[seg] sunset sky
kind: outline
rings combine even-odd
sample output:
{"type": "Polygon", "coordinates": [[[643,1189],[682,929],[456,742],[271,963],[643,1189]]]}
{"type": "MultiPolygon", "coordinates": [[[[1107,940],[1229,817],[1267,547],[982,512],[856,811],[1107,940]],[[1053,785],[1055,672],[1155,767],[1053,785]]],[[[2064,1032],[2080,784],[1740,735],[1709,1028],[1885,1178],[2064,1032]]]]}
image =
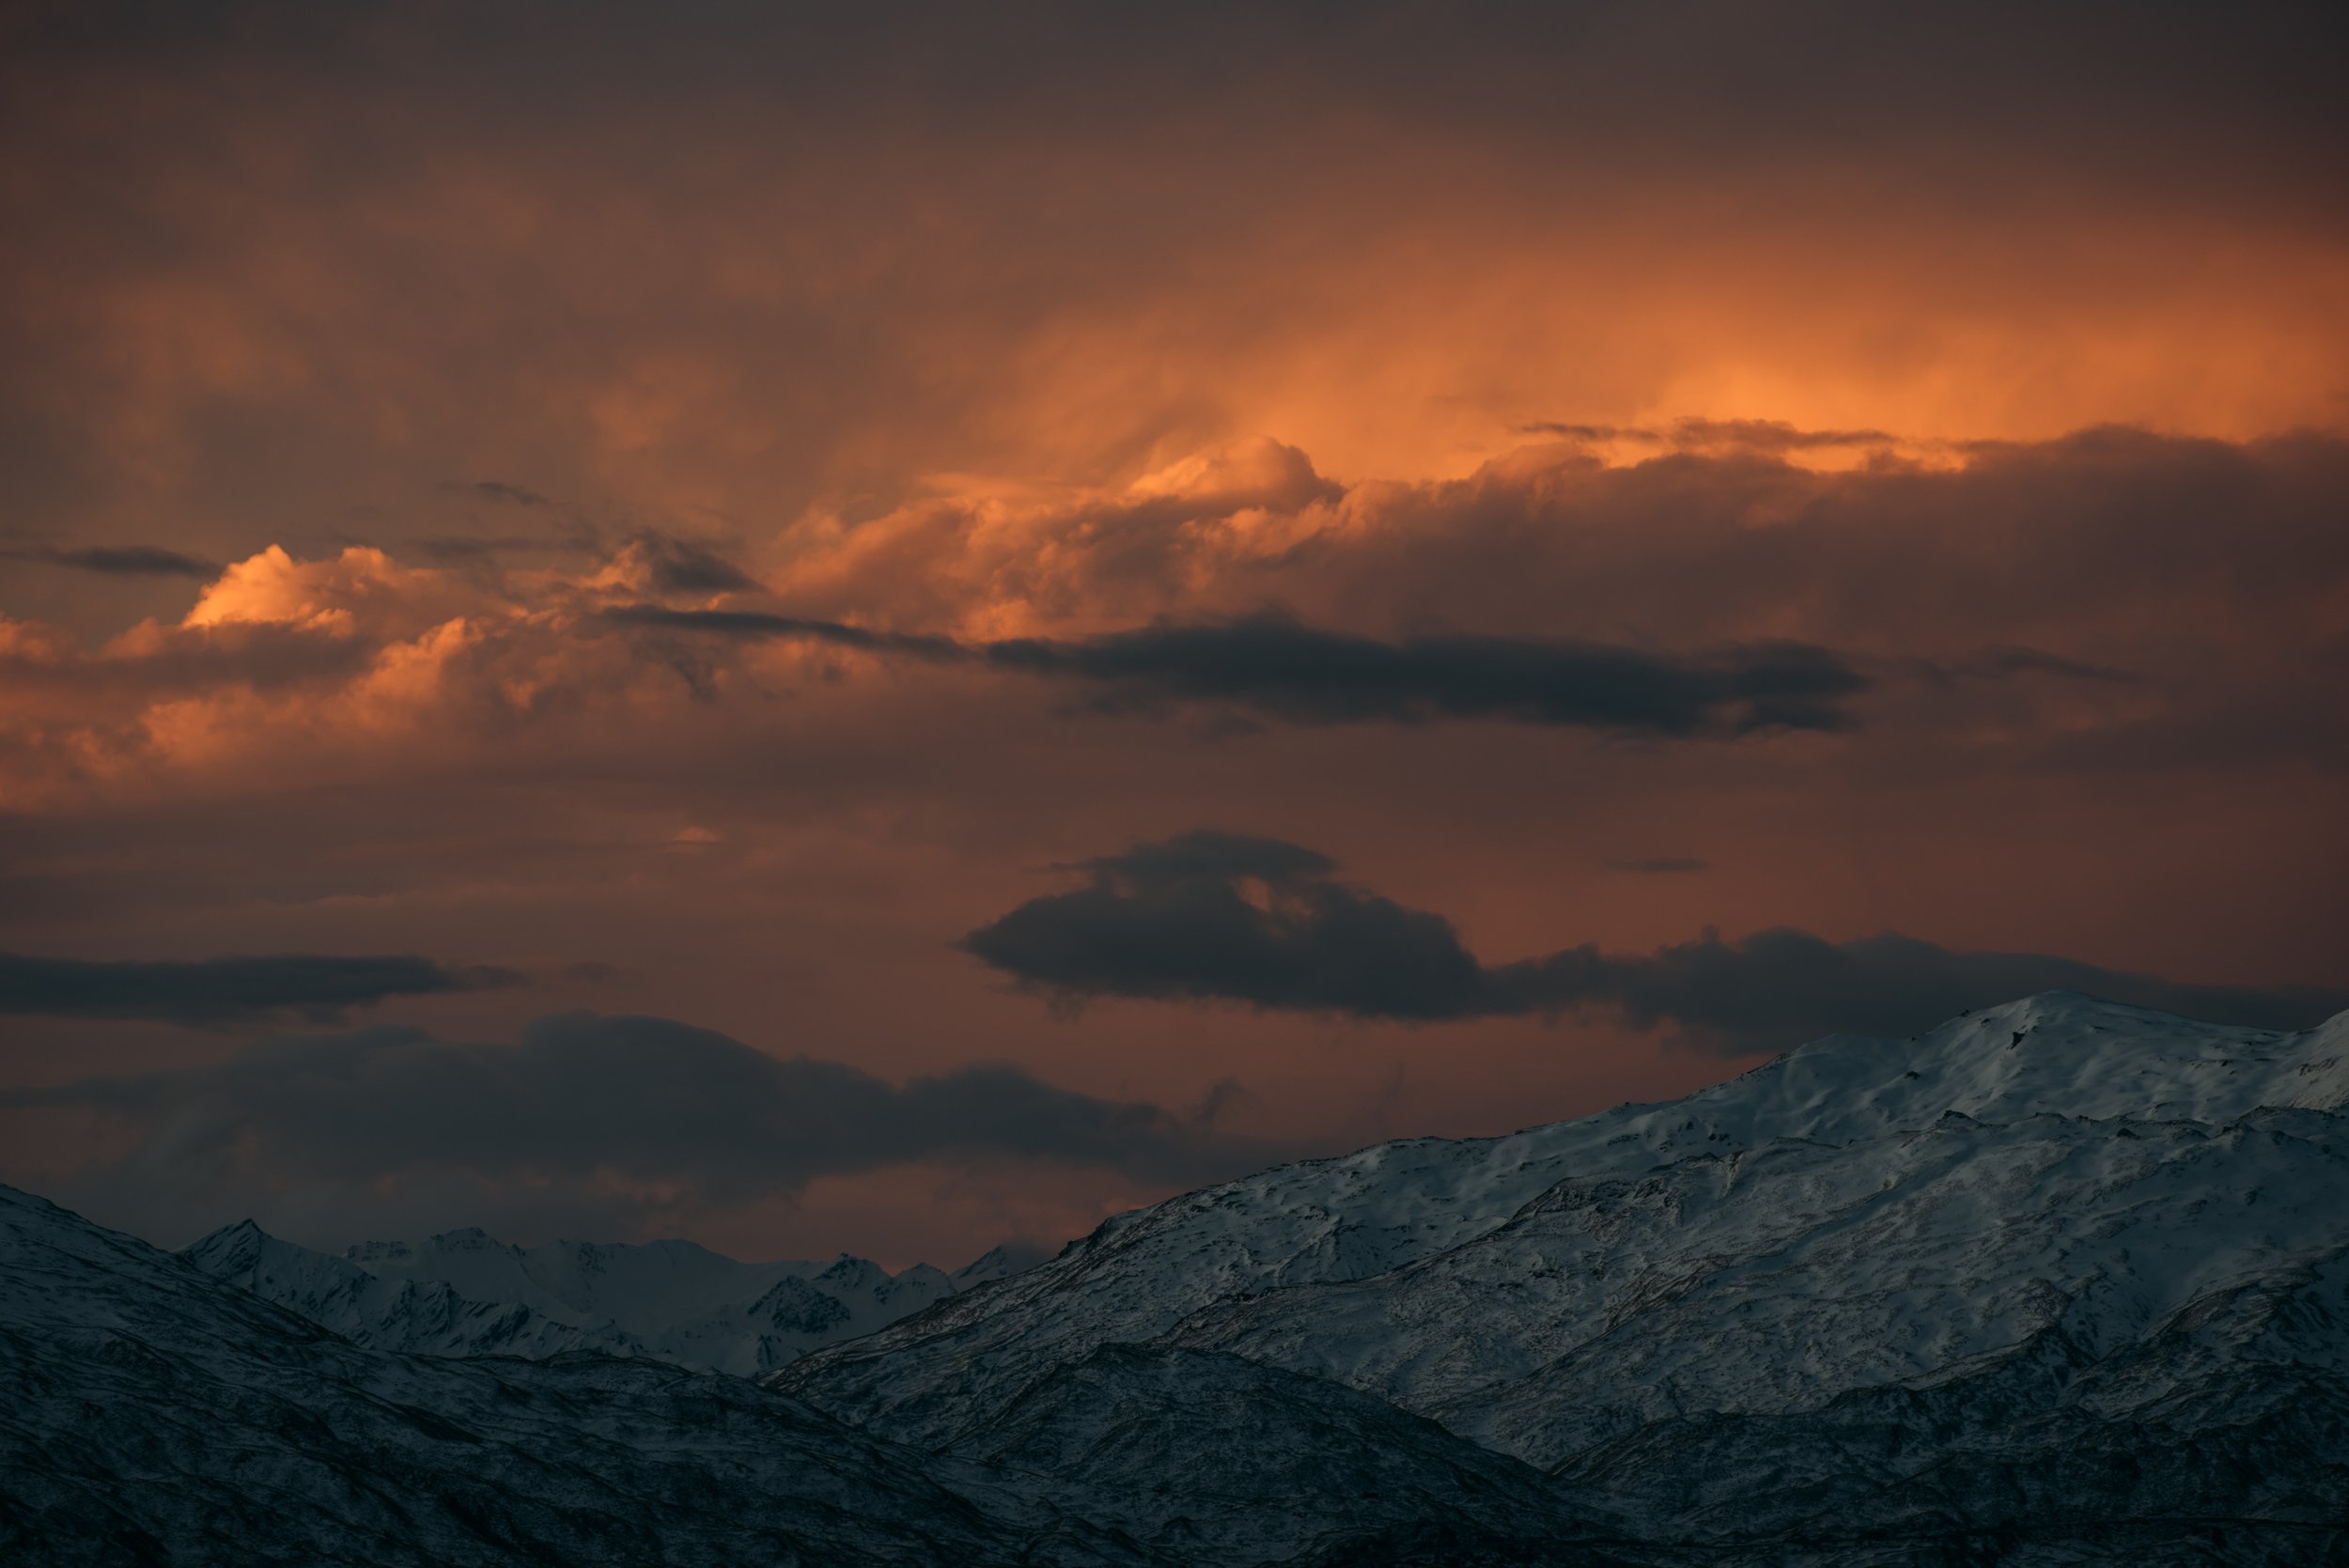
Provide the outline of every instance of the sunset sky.
{"type": "Polygon", "coordinates": [[[1274,1161],[1398,1136],[1487,1133],[1693,1090],[1822,1032],[1910,1033],[1957,1011],[2059,986],[2263,1028],[2302,1027],[2349,1002],[2349,141],[2337,6],[2134,4],[995,7],[13,5],[0,20],[0,1177],[171,1246],[240,1217],[319,1247],[479,1224],[509,1239],[691,1237],[737,1254],[962,1263],[1004,1238],[1054,1247],[1117,1210],[1274,1161]]]}

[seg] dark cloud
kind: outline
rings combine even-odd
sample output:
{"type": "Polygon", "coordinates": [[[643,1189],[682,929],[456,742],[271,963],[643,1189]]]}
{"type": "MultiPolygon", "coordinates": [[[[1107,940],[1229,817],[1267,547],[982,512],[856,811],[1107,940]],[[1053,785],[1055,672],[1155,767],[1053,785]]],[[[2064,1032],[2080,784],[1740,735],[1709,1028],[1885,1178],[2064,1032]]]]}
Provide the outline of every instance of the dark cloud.
{"type": "Polygon", "coordinates": [[[1554,436],[1566,441],[1584,442],[1625,441],[1654,443],[1701,453],[1744,452],[1776,456],[1827,449],[1893,445],[1900,439],[1890,432],[1877,429],[1806,429],[1781,420],[1685,417],[1660,427],[1537,421],[1517,427],[1521,433],[1554,436]]]}
{"type": "Polygon", "coordinates": [[[686,611],[641,604],[623,606],[602,613],[602,619],[617,625],[704,633],[741,639],[803,639],[866,652],[904,655],[934,661],[963,661],[975,657],[972,649],[947,637],[884,632],[832,621],[789,616],[756,611],[708,610],[686,611]]]}
{"type": "Polygon", "coordinates": [[[180,961],[90,960],[0,954],[0,1015],[148,1019],[214,1028],[286,1013],[315,1022],[332,1021],[349,1010],[395,996],[443,993],[518,983],[517,974],[490,968],[453,968],[416,956],[275,955],[180,961]]]}
{"type": "Polygon", "coordinates": [[[1425,616],[1509,635],[1558,628],[1626,628],[1705,647],[1796,636],[1878,681],[1864,716],[1880,756],[1918,745],[1943,769],[1960,749],[2003,767],[2148,769],[2349,766],[2349,730],[2337,697],[2349,654],[2333,608],[2349,579],[2349,531],[2338,526],[2349,483],[2349,442],[2313,432],[2237,443],[2106,427],[2044,442],[1982,444],[1962,464],[1810,473],[1764,454],[1695,450],[1608,468],[1580,458],[1523,458],[1455,482],[1358,489],[1348,530],[1326,544],[1268,557],[1225,591],[1294,607],[1310,624],[1403,625],[1425,616]]]}
{"type": "Polygon", "coordinates": [[[1701,859],[1681,857],[1650,857],[1611,862],[1608,862],[1610,870],[1641,874],[1680,874],[1700,872],[1709,868],[1709,862],[1701,859]]]}
{"type": "Polygon", "coordinates": [[[657,532],[637,534],[630,543],[645,564],[654,590],[665,593],[709,593],[740,591],[758,588],[757,581],[730,562],[704,547],[657,532]]]}
{"type": "Polygon", "coordinates": [[[1827,649],[1793,643],[1756,644],[1690,656],[1670,656],[1590,642],[1437,634],[1387,643],[1262,615],[1220,624],[1156,627],[1080,641],[1016,640],[988,644],[987,660],[997,667],[1081,677],[1103,688],[1102,706],[1147,711],[1179,703],[1218,704],[1300,724],[1488,718],[1670,737],[1742,734],[1770,728],[1837,730],[1851,722],[1841,704],[1868,686],[1866,679],[1827,649]]]}
{"type": "Polygon", "coordinates": [[[1890,432],[1875,429],[1806,429],[1780,420],[1684,418],[1674,422],[1666,437],[1678,446],[1697,448],[1723,448],[1780,454],[1825,449],[1887,445],[1897,440],[1890,432]]]}
{"type": "Polygon", "coordinates": [[[1957,951],[1892,932],[1840,943],[1800,930],[1777,927],[1728,943],[1715,933],[1643,955],[1608,955],[1590,945],[1486,970],[1489,1011],[1548,1013],[1596,1007],[1617,1012],[1636,1029],[1672,1026],[1692,1041],[1737,1054],[1774,1049],[1838,1032],[1891,1037],[1914,1033],[1968,1011],[2039,992],[2067,990],[2213,1021],[2283,1030],[2307,1028],[2349,1005],[2349,991],[2306,986],[2261,987],[2197,985],[2113,970],[2049,954],[1957,951]]]}
{"type": "Polygon", "coordinates": [[[1592,943],[1514,963],[1486,967],[1465,949],[1450,921],[1336,880],[1329,859],[1283,841],[1195,831],[1083,863],[1086,886],[1028,902],[963,939],[963,949],[1022,982],[1071,1000],[1097,997],[1243,1001],[1258,1007],[1420,1021],[1603,1010],[1643,1031],[1670,1025],[1690,1040],[1740,1055],[1835,1032],[1906,1035],[1967,1010],[2042,991],[2066,989],[2205,1018],[2271,1028],[2303,1028],[2349,1004],[2349,991],[2186,985],[2041,954],[1954,951],[1892,933],[1838,944],[1799,930],[1774,928],[1730,944],[1715,934],[1643,955],[1607,954],[1592,943]]]}
{"type": "Polygon", "coordinates": [[[51,546],[0,551],[0,558],[43,563],[107,576],[131,577],[174,576],[209,580],[220,571],[218,564],[196,556],[159,547],[135,545],[68,548],[51,546]]]}
{"type": "Polygon", "coordinates": [[[739,636],[804,638],[859,649],[1083,680],[1098,689],[1093,706],[1107,711],[1153,713],[1187,704],[1217,705],[1265,719],[1306,725],[1485,718],[1672,737],[1737,735],[1772,728],[1840,730],[1852,722],[1843,705],[1870,683],[1828,649],[1796,643],[1759,643],[1679,657],[1590,642],[1470,635],[1429,635],[1391,642],[1307,627],[1271,613],[1198,625],[1164,625],[1081,639],[1024,638],[965,645],[941,638],[877,632],[838,623],[748,612],[681,612],[634,605],[611,613],[620,622],[739,636]]]}
{"type": "Polygon", "coordinates": [[[1581,442],[1595,442],[1626,438],[1653,438],[1657,432],[1650,427],[1552,421],[1537,421],[1517,425],[1518,433],[1554,436],[1566,440],[1581,442]]]}
{"type": "MultiPolygon", "coordinates": [[[[1056,1088],[1010,1064],[976,1064],[895,1085],[842,1062],[770,1056],[728,1036],[662,1018],[577,1014],[538,1018],[511,1045],[439,1040],[417,1029],[383,1028],[256,1043],[216,1066],[87,1079],[60,1087],[0,1091],[0,1110],[88,1110],[129,1123],[139,1141],[109,1172],[124,1185],[163,1183],[217,1198],[291,1186],[343,1193],[357,1225],[375,1194],[408,1184],[465,1191],[552,1186],[569,1191],[630,1183],[691,1191],[692,1203],[719,1207],[797,1191],[813,1180],[902,1163],[1011,1157],[1105,1168],[1143,1181],[1189,1186],[1237,1173],[1297,1151],[1216,1130],[1206,1107],[1194,1115],[1056,1088]]],[[[614,1213],[643,1199],[617,1197],[614,1213]]]]}
{"type": "Polygon", "coordinates": [[[1484,976],[1445,919],[1334,882],[1332,862],[1310,850],[1276,840],[1198,831],[1085,863],[1088,886],[1029,902],[963,939],[961,946],[995,968],[1068,997],[1110,995],[1174,1000],[1235,999],[1264,1007],[1418,1019],[1462,1017],[1481,1010],[1484,976]]]}

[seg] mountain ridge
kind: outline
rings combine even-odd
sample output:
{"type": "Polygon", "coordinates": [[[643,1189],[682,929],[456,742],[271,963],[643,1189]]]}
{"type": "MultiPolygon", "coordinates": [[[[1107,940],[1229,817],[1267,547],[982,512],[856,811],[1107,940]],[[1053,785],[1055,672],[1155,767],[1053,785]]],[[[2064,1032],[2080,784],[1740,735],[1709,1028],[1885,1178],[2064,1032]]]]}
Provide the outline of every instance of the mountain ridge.
{"type": "Polygon", "coordinates": [[[1479,1141],[1408,1141],[1247,1177],[1111,1220],[1054,1261],[977,1299],[944,1303],[871,1337],[826,1349],[763,1380],[871,1430],[951,1452],[1066,1366],[1119,1343],[1158,1355],[1206,1350],[1351,1387],[1625,1505],[1639,1529],[1924,1538],[1956,1516],[2028,1532],[2056,1528],[2015,1500],[2055,1496],[2032,1479],[2076,1453],[2107,1453],[2113,1472],[2077,1480],[2077,1509],[2139,1525],[2163,1497],[2257,1513],[2282,1561],[2309,1540],[2348,1543],[2349,1455],[2349,1014],[2298,1034],[2206,1025],[2057,992],[1982,1011],[1900,1043],[1829,1037],[1695,1094],[1479,1141]],[[2260,1409],[2235,1401],[2235,1380],[2286,1392],[2260,1409]],[[2263,1469],[2265,1491],[2229,1482],[2229,1466],[2263,1469]],[[1928,1477],[1976,1477],[1946,1497],[1928,1477]],[[2133,1466],[2169,1490],[2116,1480],[2133,1466]]]}
{"type": "Polygon", "coordinates": [[[683,1239],[628,1244],[556,1241],[527,1248],[501,1242],[477,1227],[459,1228],[419,1242],[361,1241],[337,1256],[272,1236],[249,1219],[221,1228],[179,1250],[190,1263],[373,1347],[429,1354],[549,1356],[583,1349],[749,1375],[785,1364],[811,1349],[872,1331],[940,1299],[1012,1272],[1016,1255],[1000,1246],[953,1275],[921,1263],[894,1273],[844,1252],[829,1263],[797,1260],[748,1265],[683,1239]]]}
{"type": "MultiPolygon", "coordinates": [[[[1106,1568],[1345,1568],[1401,1562],[1559,1568],[1875,1568],[2107,1561],[2315,1568],[2349,1552],[2349,1016],[2295,1035],[2208,1025],[2056,993],[1974,1013],[1903,1042],[1823,1039],[1696,1094],[1481,1140],[1409,1140],[1257,1173],[1111,1219],[1051,1260],[746,1380],[574,1345],[518,1354],[407,1355],[359,1344],[219,1276],[286,1245],[241,1224],[177,1258],[0,1188],[0,1547],[55,1525],[87,1543],[194,1532],[181,1561],[713,1562],[740,1560],[1106,1568]],[[236,1531],[284,1528],[312,1549],[272,1559],[235,1551],[236,1531]]],[[[692,1304],[698,1248],[551,1253],[547,1281],[609,1280],[650,1259],[692,1304]]],[[[375,1277],[346,1257],[319,1278],[405,1296],[416,1324],[470,1304],[443,1280],[375,1277]]],[[[524,1251],[459,1231],[449,1255],[506,1269],[524,1251]]],[[[112,1560],[98,1547],[27,1562],[112,1560]]]]}
{"type": "Polygon", "coordinates": [[[1644,1568],[1653,1553],[1620,1553],[1573,1488],[1356,1391],[1215,1356],[1220,1380],[1158,1376],[1162,1358],[1106,1358],[1106,1378],[1073,1378],[1056,1410],[1063,1431],[1113,1433],[1135,1397],[1156,1397],[1180,1418],[1155,1426],[1146,1446],[1096,1445],[1050,1475],[978,1454],[939,1455],[862,1433],[747,1379],[583,1350],[547,1357],[411,1355],[365,1346],[188,1263],[13,1188],[0,1186],[0,1557],[11,1564],[381,1565],[384,1568],[717,1567],[750,1561],[842,1568],[1248,1568],[1342,1553],[1349,1560],[1430,1530],[1501,1560],[1562,1568],[1644,1568]],[[1210,1511],[1165,1482],[1221,1463],[1234,1484],[1210,1511]],[[1268,1429],[1315,1433],[1315,1441],[1232,1465],[1268,1429]],[[1409,1495],[1381,1500],[1368,1486],[1401,1472],[1419,1479],[1409,1495]]]}

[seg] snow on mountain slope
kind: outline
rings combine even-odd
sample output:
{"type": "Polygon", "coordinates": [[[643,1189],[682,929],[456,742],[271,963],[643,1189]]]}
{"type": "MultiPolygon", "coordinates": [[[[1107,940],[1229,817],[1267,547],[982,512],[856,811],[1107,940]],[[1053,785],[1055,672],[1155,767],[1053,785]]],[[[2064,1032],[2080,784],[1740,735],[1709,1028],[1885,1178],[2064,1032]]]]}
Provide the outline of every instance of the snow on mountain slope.
{"type": "Polygon", "coordinates": [[[728,1564],[748,1561],[865,1564],[1019,1561],[1039,1530],[1056,1535],[1069,1562],[1134,1562],[1142,1557],[997,1485],[984,1507],[959,1487],[979,1473],[866,1437],[746,1382],[642,1361],[582,1356],[551,1363],[402,1356],[363,1348],[172,1257],[9,1188],[0,1188],[0,1560],[14,1564],[148,1562],[182,1564],[728,1564]]]}
{"type": "Polygon", "coordinates": [[[642,1342],[611,1325],[593,1325],[568,1314],[552,1317],[527,1304],[470,1300],[444,1282],[381,1278],[353,1263],[272,1237],[248,1220],[211,1234],[183,1250],[179,1256],[210,1275],[250,1291],[364,1344],[436,1356],[494,1354],[543,1358],[569,1350],[591,1349],[619,1355],[644,1354],[642,1342]]]}
{"type": "Polygon", "coordinates": [[[2224,1123],[2261,1107],[2338,1109],[2349,1101],[2349,1013],[2296,1035],[2200,1022],[2057,991],[1965,1016],[1903,1043],[1836,1035],[1801,1047],[1742,1077],[1675,1102],[1693,1117],[1740,1125],[1747,1139],[1780,1135],[1838,1143],[1875,1132],[1921,1126],[1948,1110],[1986,1122],[2011,1122],[2042,1111],[2084,1118],[2133,1117],[2224,1123]]]}
{"type": "Polygon", "coordinates": [[[1442,1560],[1506,1562],[1524,1568],[1621,1568],[1659,1559],[1593,1548],[1593,1515],[1564,1484],[1354,1390],[1225,1358],[1184,1352],[1103,1352],[957,1456],[936,1456],[863,1435],[746,1380],[583,1353],[543,1360],[402,1355],[359,1346],[176,1257],[0,1187],[0,1560],[14,1568],[163,1562],[184,1568],[341,1563],[380,1568],[632,1568],[769,1564],[818,1568],[1219,1568],[1426,1560],[1409,1548],[1431,1538],[1462,1547],[1442,1560]]]}
{"type": "MultiPolygon", "coordinates": [[[[2304,1192],[2279,1244],[2313,1249],[2349,1221],[2336,1137],[2272,1128],[2177,1166],[2118,1149],[2124,1121],[2228,1126],[2264,1106],[2327,1111],[2349,1100],[2349,1016],[2296,1036],[2204,1024],[2055,992],[1968,1016],[1904,1043],[1829,1037],[1679,1102],[1618,1110],[1493,1140],[1411,1140],[1266,1172],[1115,1218],[1040,1269],[773,1374],[773,1381],[846,1418],[925,1445],[952,1443],[1050,1373],[1105,1343],[1149,1342],[1191,1320],[1171,1342],[1227,1347],[1414,1399],[1497,1440],[1555,1460],[1558,1446],[1443,1404],[1524,1378],[1720,1273],[1711,1291],[1755,1327],[1737,1342],[1750,1354],[1793,1355],[1795,1365],[1688,1370],[1711,1398],[1715,1381],[1748,1379],[1812,1398],[1860,1380],[1917,1374],[2032,1327],[2093,1281],[2058,1215],[2031,1216],[2027,1204],[2076,1203],[2110,1178],[2151,1182],[2173,1210],[2212,1218],[2195,1235],[2222,1249],[2207,1268],[2263,1255],[2256,1229],[2228,1254],[2230,1232],[2210,1207],[2232,1183],[2267,1172],[2271,1192],[2304,1192]],[[1868,1276],[1835,1329],[1860,1343],[1841,1353],[1804,1334],[1799,1291],[1787,1284],[1779,1340],[1767,1341],[1755,1281],[1768,1279],[1775,1248],[1800,1247],[1810,1287],[1837,1286],[1835,1265],[1893,1240],[1903,1262],[1868,1276]],[[1683,1219],[1712,1207],[1712,1235],[1735,1270],[1683,1235],[1683,1219]],[[1951,1116],[1989,1127],[2043,1126],[2010,1137],[1926,1131],[1951,1116]],[[1988,1248],[1978,1279],[1941,1248],[1988,1248]],[[1544,1218],[1498,1237],[1518,1212],[1545,1195],[1544,1218]],[[1463,1248],[1458,1281],[1433,1262],[1463,1248]],[[1576,1273],[1602,1261],[1615,1272],[1595,1281],[1576,1273]],[[2200,1195],[2161,1186],[2214,1183],[2200,1195]]],[[[2144,1293],[2134,1324],[2201,1275],[2110,1286],[2144,1293]]],[[[1608,1420],[1632,1419],[1648,1405],[1616,1402],[1608,1420]]]]}
{"type": "Polygon", "coordinates": [[[2101,1351],[2053,1327],[1938,1374],[1854,1391],[1812,1409],[1727,1415],[1695,1412],[1657,1421],[1578,1456],[1564,1473],[1641,1517],[1682,1532],[1857,1540],[1943,1535],[1955,1520],[1978,1532],[2082,1534],[2108,1560],[2156,1560],[2161,1546],[2188,1562],[2344,1561],[2349,1547],[2349,1248],[2206,1289],[2128,1342],[2101,1351]]]}
{"type": "Polygon", "coordinates": [[[1014,1276],[1036,1265],[1051,1256],[1051,1250],[1021,1242],[1000,1244],[972,1263],[954,1272],[950,1278],[957,1292],[1014,1276]]]}
{"type": "Polygon", "coordinates": [[[957,1277],[922,1264],[894,1274],[846,1253],[829,1265],[810,1262],[741,1263],[683,1240],[612,1245],[565,1241],[526,1248],[503,1244],[475,1228],[448,1233],[420,1243],[362,1242],[339,1258],[269,1236],[248,1220],[205,1236],[181,1253],[192,1263],[367,1345],[423,1353],[547,1356],[579,1348],[630,1355],[748,1375],[786,1363],[811,1349],[874,1330],[1015,1265],[1012,1256],[999,1248],[957,1277]]]}
{"type": "MultiPolygon", "coordinates": [[[[1174,1328],[1170,1341],[1335,1378],[1444,1421],[1451,1429],[1545,1467],[1647,1423],[1681,1414],[1815,1410],[1844,1392],[1929,1376],[2056,1330],[2092,1363],[2116,1352],[2208,1292],[2349,1249],[2349,1119],[2298,1110],[2259,1111],[2228,1125],[2039,1116],[2002,1126],[1948,1112],[1929,1127],[1834,1146],[1786,1139],[1729,1155],[1694,1155],[1633,1177],[1576,1178],[1557,1185],[1497,1230],[1439,1256],[1374,1279],[1283,1290],[1206,1309],[1174,1328]]],[[[2349,1334],[2326,1354],[2325,1370],[2349,1374],[2349,1334]]]]}

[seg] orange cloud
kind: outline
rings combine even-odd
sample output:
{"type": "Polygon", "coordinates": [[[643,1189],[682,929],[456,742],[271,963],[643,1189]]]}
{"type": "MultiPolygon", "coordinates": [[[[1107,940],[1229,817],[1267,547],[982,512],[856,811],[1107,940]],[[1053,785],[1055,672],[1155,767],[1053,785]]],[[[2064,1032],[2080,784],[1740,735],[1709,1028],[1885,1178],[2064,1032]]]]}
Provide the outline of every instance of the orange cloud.
{"type": "Polygon", "coordinates": [[[817,515],[785,531],[763,579],[693,546],[641,535],[577,570],[419,568],[371,547],[304,560],[277,546],[226,567],[179,623],[143,622],[89,654],[54,629],[4,621],[10,798],[24,806],[92,786],[150,788],[176,778],[229,787],[493,764],[527,750],[618,756],[719,714],[743,748],[772,733],[816,734],[896,682],[1019,691],[1017,675],[912,666],[858,692],[826,690],[846,664],[888,663],[889,648],[696,635],[692,621],[613,623],[607,610],[653,598],[969,640],[1092,636],[1162,622],[1219,621],[1279,606],[1316,627],[1380,639],[1440,630],[1607,642],[1670,654],[1778,640],[1824,644],[1868,675],[1872,727],[1937,748],[2020,748],[2038,754],[2168,745],[2183,759],[2203,735],[2332,757],[2318,691],[2349,646],[2349,567],[2332,522],[2349,477],[2341,442],[2312,438],[2241,445],[2110,431],[1822,472],[1786,460],[1792,448],[1875,443],[1872,433],[1815,437],[1778,425],[1672,427],[1665,454],[1610,465],[1579,439],[1522,448],[1457,482],[1333,484],[1297,448],[1264,440],[1208,449],[1113,488],[958,481],[855,527],[817,515]]]}
{"type": "MultiPolygon", "coordinates": [[[[1684,416],[1896,432],[1909,442],[2039,441],[2106,421],[2235,440],[2341,423],[2349,383],[2349,280],[2341,228],[2263,183],[2298,171],[2272,154],[2229,182],[2171,162],[2132,181],[2095,165],[2101,147],[1999,131],[1969,142],[1895,123],[1876,141],[1761,137],[1704,94],[1624,101],[1620,84],[1590,81],[1573,115],[1491,62],[1471,75],[1497,101],[1413,103],[1441,77],[1425,69],[1387,100],[1353,101],[1299,53],[1248,55],[1245,111],[1218,112],[1161,81],[1084,135],[1056,134],[1009,85],[1041,67],[1010,61],[981,113],[937,135],[923,97],[883,83],[849,119],[747,84],[629,100],[565,98],[547,122],[511,118],[498,85],[463,74],[430,114],[372,77],[348,82],[271,51],[155,63],[78,56],[10,78],[39,141],[0,187],[0,221],[19,238],[0,273],[15,363],[5,396],[43,436],[32,522],[68,536],[161,520],[214,559],[303,537],[311,554],[354,505],[391,506],[445,477],[501,474],[631,526],[765,537],[812,508],[852,520],[897,509],[940,473],[1122,492],[1201,451],[1270,432],[1345,482],[1466,478],[1544,422],[1652,428],[1684,416]]],[[[2067,125],[2100,86],[2049,79],[2047,112],[2067,125]]],[[[1783,39],[1748,42],[1804,80],[1835,53],[1782,58],[1783,39]]],[[[2171,129],[2137,103],[2149,150],[2171,129]]],[[[1872,83],[1828,72],[1827,101],[1872,83]]]]}
{"type": "Polygon", "coordinates": [[[363,618],[372,627],[390,613],[412,619],[417,605],[434,597],[443,581],[442,574],[402,567],[381,550],[352,546],[332,560],[297,562],[280,546],[272,545],[259,554],[226,567],[219,578],[206,587],[180,625],[193,629],[255,622],[341,634],[354,631],[363,618]]]}

